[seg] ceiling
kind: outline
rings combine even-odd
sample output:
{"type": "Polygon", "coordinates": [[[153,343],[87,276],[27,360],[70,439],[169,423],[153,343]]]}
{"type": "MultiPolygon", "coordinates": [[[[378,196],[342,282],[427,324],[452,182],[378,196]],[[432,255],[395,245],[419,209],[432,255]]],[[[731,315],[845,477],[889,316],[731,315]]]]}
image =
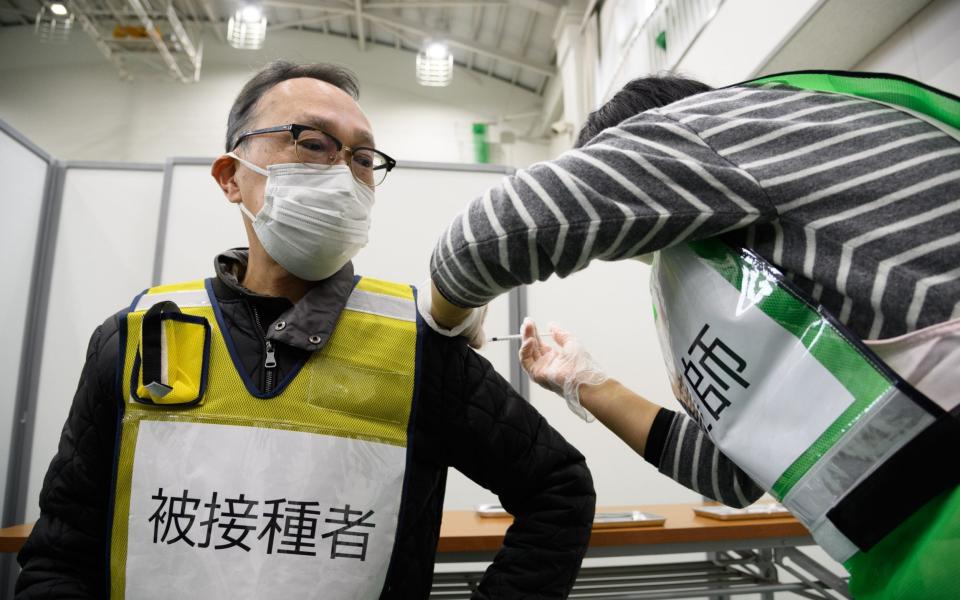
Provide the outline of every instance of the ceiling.
{"type": "MultiPolygon", "coordinates": [[[[389,46],[401,51],[417,52],[427,37],[446,40],[459,66],[540,94],[556,72],[553,33],[563,0],[259,0],[268,21],[268,33],[286,28],[355,39],[360,52],[373,45],[389,46]]],[[[64,0],[76,19],[71,36],[82,30],[94,40],[104,57],[113,63],[122,77],[133,77],[142,65],[170,72],[171,77],[187,83],[199,75],[199,40],[211,31],[217,42],[225,44],[227,20],[246,3],[239,0],[64,0]],[[137,39],[116,34],[124,27],[141,27],[142,32],[156,31],[160,34],[137,39]],[[173,34],[179,26],[190,43],[179,43],[173,34]]],[[[43,0],[0,0],[0,27],[33,25],[43,0]]]]}

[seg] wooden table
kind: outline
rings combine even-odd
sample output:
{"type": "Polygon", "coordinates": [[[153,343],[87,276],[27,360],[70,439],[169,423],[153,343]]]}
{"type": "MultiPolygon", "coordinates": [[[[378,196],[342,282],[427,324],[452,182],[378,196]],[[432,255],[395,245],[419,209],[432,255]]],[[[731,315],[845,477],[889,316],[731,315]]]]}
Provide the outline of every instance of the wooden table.
{"type": "MultiPolygon", "coordinates": [[[[713,545],[729,550],[732,546],[753,548],[787,544],[795,546],[813,544],[812,538],[804,526],[793,517],[726,521],[722,521],[698,516],[693,513],[693,505],[669,504],[637,506],[598,507],[597,512],[639,510],[664,516],[666,520],[663,526],[623,528],[600,528],[593,531],[588,556],[636,555],[635,547],[642,547],[640,554],[659,554],[688,551],[679,548],[695,546],[697,550],[709,551],[713,545]]],[[[438,546],[438,559],[442,562],[463,561],[465,554],[492,555],[501,545],[505,531],[513,521],[510,517],[485,518],[477,516],[474,511],[444,511],[438,546]]]]}
{"type": "MultiPolygon", "coordinates": [[[[759,594],[765,600],[772,600],[776,592],[801,592],[815,598],[850,597],[845,581],[796,548],[814,543],[807,529],[793,517],[723,521],[697,516],[693,511],[694,505],[663,504],[638,506],[598,507],[598,512],[639,510],[664,516],[667,521],[660,527],[594,528],[586,559],[700,553],[691,560],[674,560],[657,564],[644,563],[642,558],[627,566],[607,566],[596,561],[585,561],[572,591],[570,598],[662,599],[688,597],[723,599],[742,594],[759,594]],[[783,581],[781,570],[800,578],[797,582],[783,581]]],[[[453,563],[488,563],[500,547],[506,530],[513,518],[481,518],[473,511],[445,511],[438,544],[437,563],[450,563],[437,569],[430,599],[466,599],[482,577],[482,568],[463,568],[453,563]]]]}
{"type": "Polygon", "coordinates": [[[0,553],[15,553],[19,551],[29,535],[33,527],[33,524],[23,524],[0,529],[0,553]]]}

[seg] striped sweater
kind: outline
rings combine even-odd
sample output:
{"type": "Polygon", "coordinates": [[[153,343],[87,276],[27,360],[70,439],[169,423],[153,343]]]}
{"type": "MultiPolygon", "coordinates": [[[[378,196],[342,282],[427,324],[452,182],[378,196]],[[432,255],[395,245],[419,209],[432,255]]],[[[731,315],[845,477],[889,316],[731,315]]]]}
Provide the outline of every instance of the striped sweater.
{"type": "MultiPolygon", "coordinates": [[[[470,204],[439,239],[431,260],[432,278],[443,295],[460,306],[479,306],[515,286],[583,270],[593,259],[620,261],[681,242],[717,236],[750,248],[774,264],[863,339],[893,337],[960,316],[960,142],[950,132],[893,107],[845,95],[803,91],[781,85],[764,87],[741,86],[706,92],[637,116],[606,130],[583,147],[518,172],[470,204]]],[[[759,496],[759,490],[715,448],[699,428],[677,415],[655,454],[661,470],[696,491],[739,506],[759,496]]]]}

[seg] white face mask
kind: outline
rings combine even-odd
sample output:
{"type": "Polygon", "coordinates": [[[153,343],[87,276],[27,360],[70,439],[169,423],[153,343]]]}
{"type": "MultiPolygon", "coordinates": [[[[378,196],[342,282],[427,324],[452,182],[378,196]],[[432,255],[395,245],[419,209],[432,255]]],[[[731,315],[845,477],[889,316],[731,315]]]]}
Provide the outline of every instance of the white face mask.
{"type": "Polygon", "coordinates": [[[291,274],[308,281],[322,280],[336,273],[367,244],[374,196],[372,188],[356,180],[347,165],[336,165],[313,167],[298,163],[274,164],[264,169],[231,153],[227,155],[235,158],[251,170],[267,177],[263,208],[254,216],[241,202],[240,209],[251,221],[260,243],[271,257],[291,274]]]}

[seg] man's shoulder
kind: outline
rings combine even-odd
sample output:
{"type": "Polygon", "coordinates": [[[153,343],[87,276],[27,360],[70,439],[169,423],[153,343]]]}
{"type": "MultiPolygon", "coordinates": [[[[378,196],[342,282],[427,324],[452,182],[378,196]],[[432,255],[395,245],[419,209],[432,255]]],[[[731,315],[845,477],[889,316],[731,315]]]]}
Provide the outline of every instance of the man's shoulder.
{"type": "MultiPolygon", "coordinates": [[[[425,371],[425,366],[433,369],[442,368],[454,363],[462,363],[466,357],[466,353],[470,351],[465,339],[459,337],[451,338],[438,333],[429,327],[426,323],[420,322],[419,326],[421,330],[421,371],[425,371]]],[[[422,373],[429,376],[428,372],[422,373]]]]}
{"type": "Polygon", "coordinates": [[[98,360],[98,366],[115,365],[119,349],[120,334],[122,322],[129,311],[129,306],[118,310],[103,320],[101,324],[97,326],[91,336],[87,359],[91,358],[90,353],[96,353],[98,360]]]}
{"type": "Polygon", "coordinates": [[[501,397],[507,395],[512,388],[506,378],[498,372],[491,362],[481,354],[470,347],[464,337],[448,337],[435,332],[424,324],[421,350],[421,360],[418,368],[423,388],[441,394],[445,403],[466,404],[482,401],[489,395],[501,397]]]}

